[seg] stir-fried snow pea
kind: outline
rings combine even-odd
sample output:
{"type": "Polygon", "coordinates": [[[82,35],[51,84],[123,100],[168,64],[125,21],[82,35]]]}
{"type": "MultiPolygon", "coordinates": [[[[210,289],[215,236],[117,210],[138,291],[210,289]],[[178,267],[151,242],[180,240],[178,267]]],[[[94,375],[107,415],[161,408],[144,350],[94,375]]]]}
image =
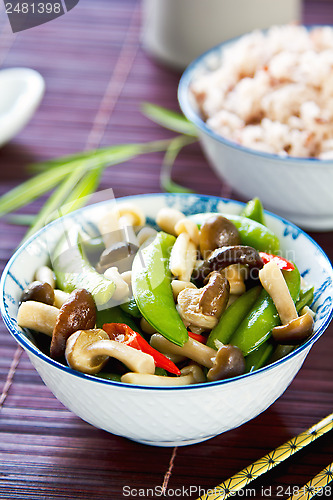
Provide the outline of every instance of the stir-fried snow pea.
{"type": "MultiPolygon", "coordinates": [[[[274,254],[278,254],[280,245],[278,237],[268,228],[256,221],[242,216],[220,213],[225,217],[231,221],[237,228],[243,245],[254,247],[256,250],[274,254]]],[[[196,222],[200,226],[210,217],[217,214],[215,213],[210,213],[206,214],[196,214],[189,217],[196,222]]]]}
{"type": "Polygon", "coordinates": [[[103,372],[99,372],[99,373],[94,374],[95,377],[104,379],[112,381],[121,382],[121,375],[119,374],[103,372]]]}
{"type": "Polygon", "coordinates": [[[291,352],[296,348],[296,346],[286,345],[281,345],[281,344],[276,346],[273,352],[271,357],[269,358],[268,363],[270,364],[284,357],[291,352]]]}
{"type": "MultiPolygon", "coordinates": [[[[240,348],[245,356],[255,350],[270,337],[272,328],[280,324],[280,319],[272,299],[263,288],[260,294],[252,309],[243,320],[231,338],[230,343],[240,348]]],[[[295,302],[298,298],[300,290],[300,275],[296,265],[294,271],[282,271],[292,298],[295,302]]]]}
{"type": "Polygon", "coordinates": [[[251,372],[256,370],[264,366],[269,360],[273,353],[275,348],[275,344],[270,339],[262,344],[255,350],[250,353],[245,359],[245,372],[251,372]]]}
{"type": "Polygon", "coordinates": [[[263,225],[265,225],[265,222],[263,206],[259,198],[255,197],[247,203],[243,210],[241,211],[240,215],[258,222],[263,225]]]}
{"type": "Polygon", "coordinates": [[[133,262],[132,271],[132,285],[134,297],[142,316],[160,333],[171,342],[181,346],[188,340],[188,333],[175,307],[171,284],[171,274],[169,266],[170,253],[175,241],[175,237],[164,232],[159,232],[153,242],[136,255],[133,262]]]}
{"type": "Polygon", "coordinates": [[[115,290],[115,286],[114,282],[101,275],[91,266],[83,249],[83,245],[81,241],[79,232],[74,228],[73,233],[65,233],[57,245],[52,255],[52,259],[53,268],[56,278],[58,287],[67,292],[72,292],[73,290],[82,288],[91,293],[97,306],[105,304],[110,300],[115,290]]]}
{"type": "Polygon", "coordinates": [[[256,250],[276,254],[279,250],[279,240],[273,232],[262,224],[254,220],[245,217],[233,215],[225,215],[237,228],[241,238],[242,244],[254,247],[256,250]]]}
{"type": "Polygon", "coordinates": [[[314,297],[314,287],[310,287],[304,290],[301,290],[299,298],[297,302],[296,303],[296,309],[298,313],[306,306],[310,306],[312,304],[314,297]]]}
{"type": "Polygon", "coordinates": [[[218,323],[209,334],[206,345],[213,348],[218,349],[214,341],[217,340],[226,345],[244,318],[253,306],[259,295],[261,290],[260,285],[249,290],[238,298],[237,300],[228,307],[222,315],[218,323]]]}
{"type": "Polygon", "coordinates": [[[141,314],[139,309],[134,298],[131,298],[128,302],[121,304],[120,303],[120,308],[126,313],[134,317],[135,318],[141,318],[141,314]]]}

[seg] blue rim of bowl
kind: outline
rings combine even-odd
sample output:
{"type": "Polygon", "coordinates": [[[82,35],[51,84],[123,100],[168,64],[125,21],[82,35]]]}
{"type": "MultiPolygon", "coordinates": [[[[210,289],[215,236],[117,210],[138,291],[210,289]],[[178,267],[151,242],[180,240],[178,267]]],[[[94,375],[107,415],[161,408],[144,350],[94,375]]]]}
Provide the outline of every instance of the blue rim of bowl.
{"type": "MultiPolygon", "coordinates": [[[[12,320],[7,311],[4,299],[5,284],[11,267],[19,254],[30,244],[39,237],[52,226],[58,224],[65,218],[69,218],[77,214],[81,214],[94,208],[109,203],[109,200],[87,206],[73,212],[50,223],[45,226],[32,236],[19,247],[8,262],[2,274],[0,284],[0,307],[3,320],[9,331],[15,339],[23,348],[49,364],[69,374],[89,381],[113,386],[125,389],[160,391],[175,391],[194,390],[223,385],[247,378],[256,376],[266,371],[270,370],[292,358],[315,343],[324,332],[328,326],[333,317],[333,308],[324,322],[315,334],[304,343],[287,355],[271,364],[252,372],[228,379],[185,386],[153,386],[129,384],[105,379],[101,379],[90,375],[78,372],[54,360],[38,349],[35,345],[28,341],[23,333],[13,326],[12,320]]],[[[332,266],[326,254],[316,242],[310,236],[297,226],[282,217],[265,210],[266,214],[294,228],[306,237],[317,249],[332,270],[332,266]]],[[[151,193],[149,194],[129,196],[115,199],[116,201],[129,200],[152,197],[187,198],[189,194],[183,193],[172,194],[170,193],[151,193]]],[[[236,200],[227,199],[214,196],[197,194],[189,195],[196,197],[219,202],[237,204],[241,206],[245,205],[244,203],[236,200]]]]}
{"type": "MultiPolygon", "coordinates": [[[[196,112],[190,102],[189,95],[189,91],[195,71],[200,67],[206,68],[208,74],[210,71],[205,63],[206,58],[214,54],[223,54],[223,50],[236,42],[245,35],[240,36],[227,40],[206,51],[190,63],[184,71],[180,79],[178,87],[178,100],[180,108],[187,119],[203,132],[224,145],[251,155],[257,156],[279,162],[286,161],[296,164],[303,163],[317,163],[320,165],[332,165],[333,160],[329,159],[323,159],[307,157],[302,157],[282,156],[277,154],[264,152],[243,146],[220,135],[206,125],[205,121],[201,118],[198,112],[196,112]]],[[[320,26],[314,25],[312,26],[305,26],[308,31],[320,26]]],[[[257,30],[264,33],[268,30],[257,30]]]]}

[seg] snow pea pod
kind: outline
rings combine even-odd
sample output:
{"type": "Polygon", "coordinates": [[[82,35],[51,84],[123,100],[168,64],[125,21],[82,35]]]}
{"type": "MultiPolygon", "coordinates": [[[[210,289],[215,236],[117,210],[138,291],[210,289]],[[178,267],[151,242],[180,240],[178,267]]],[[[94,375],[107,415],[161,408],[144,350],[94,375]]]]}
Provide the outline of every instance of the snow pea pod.
{"type": "Polygon", "coordinates": [[[217,340],[226,345],[244,318],[253,306],[259,295],[262,288],[258,286],[249,290],[242,295],[224,311],[218,323],[209,334],[206,344],[208,346],[217,349],[215,342],[217,340]]]}
{"type": "Polygon", "coordinates": [[[270,229],[256,221],[245,217],[233,215],[227,215],[227,218],[235,225],[239,232],[241,238],[242,244],[254,247],[256,250],[274,254],[278,253],[280,244],[278,238],[270,229]]]}
{"type": "Polygon", "coordinates": [[[265,222],[263,206],[259,198],[255,197],[246,204],[244,208],[241,212],[240,215],[258,222],[263,225],[265,225],[265,222]]]}
{"type": "Polygon", "coordinates": [[[255,350],[250,353],[245,359],[245,372],[251,372],[256,370],[266,365],[273,353],[275,348],[275,344],[269,339],[262,344],[255,350]]]}
{"type": "Polygon", "coordinates": [[[301,291],[298,301],[296,303],[296,309],[298,313],[306,306],[310,306],[314,299],[314,287],[311,287],[301,291]]]}
{"type": "Polygon", "coordinates": [[[188,340],[188,333],[176,309],[171,286],[171,274],[169,266],[170,253],[175,241],[175,237],[164,232],[159,232],[154,240],[146,247],[135,256],[132,268],[132,282],[133,294],[137,305],[143,317],[162,335],[171,342],[181,346],[188,340]]]}
{"type": "Polygon", "coordinates": [[[128,302],[121,304],[120,303],[120,308],[126,313],[134,317],[135,318],[141,318],[141,314],[139,309],[136,303],[134,298],[132,297],[128,302]]]}
{"type": "MultiPolygon", "coordinates": [[[[240,348],[245,356],[254,351],[270,337],[272,328],[279,325],[281,322],[273,301],[269,294],[263,288],[258,298],[253,307],[248,314],[243,320],[231,338],[230,343],[240,348]]],[[[298,299],[300,288],[300,274],[296,266],[293,271],[282,271],[292,298],[294,302],[298,299]]]]}

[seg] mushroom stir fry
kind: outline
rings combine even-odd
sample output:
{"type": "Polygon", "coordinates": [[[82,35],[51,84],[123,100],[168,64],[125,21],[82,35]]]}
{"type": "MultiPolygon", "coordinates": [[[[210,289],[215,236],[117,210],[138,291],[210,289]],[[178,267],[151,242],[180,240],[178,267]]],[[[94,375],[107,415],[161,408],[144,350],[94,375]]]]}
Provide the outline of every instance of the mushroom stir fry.
{"type": "Polygon", "coordinates": [[[231,378],[257,369],[285,355],[307,339],[313,332],[314,314],[310,308],[313,298],[313,289],[304,283],[295,264],[279,256],[279,243],[275,235],[265,226],[262,207],[257,198],[247,204],[240,215],[204,214],[188,217],[176,209],[164,208],[158,212],[156,221],[160,232],[146,225],[144,214],[132,203],[124,203],[98,221],[100,236],[99,241],[87,242],[77,233],[75,243],[70,252],[64,250],[63,239],[59,242],[51,258],[53,269],[44,266],[36,271],[35,280],[23,292],[17,318],[18,325],[49,337],[49,355],[77,371],[130,384],[167,386],[195,384],[231,378]]]}

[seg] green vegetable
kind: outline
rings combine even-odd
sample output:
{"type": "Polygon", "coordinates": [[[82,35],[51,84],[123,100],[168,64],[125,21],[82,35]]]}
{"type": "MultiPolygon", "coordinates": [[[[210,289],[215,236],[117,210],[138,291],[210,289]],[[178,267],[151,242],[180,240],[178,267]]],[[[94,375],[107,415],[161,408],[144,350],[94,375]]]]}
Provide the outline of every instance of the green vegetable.
{"type": "Polygon", "coordinates": [[[142,111],[144,115],[154,122],[166,128],[176,132],[192,136],[197,137],[197,132],[195,126],[183,115],[179,113],[172,111],[160,106],[147,102],[142,104],[142,111]]]}
{"type": "Polygon", "coordinates": [[[98,263],[101,254],[105,249],[105,245],[103,241],[101,236],[84,241],[82,241],[82,248],[89,262],[94,266],[98,263]]]}
{"type": "Polygon", "coordinates": [[[296,309],[298,313],[306,306],[310,306],[312,303],[314,299],[314,287],[309,287],[309,288],[302,290],[301,290],[299,298],[297,302],[296,303],[296,309]]]}
{"type": "Polygon", "coordinates": [[[269,340],[260,345],[257,349],[251,352],[245,359],[245,366],[246,364],[245,372],[251,372],[256,370],[266,365],[273,352],[275,348],[275,344],[269,338],[269,340]]]}
{"type": "Polygon", "coordinates": [[[194,191],[174,182],[172,179],[172,169],[175,161],[178,155],[183,147],[196,141],[197,140],[187,136],[180,136],[173,139],[170,144],[166,151],[161,168],[160,177],[160,184],[163,189],[168,192],[174,193],[185,192],[189,193],[193,193],[194,191]]]}
{"type": "Polygon", "coordinates": [[[227,344],[234,333],[257,299],[261,290],[260,285],[249,290],[242,295],[225,310],[218,323],[209,334],[206,345],[216,349],[215,339],[224,344],[227,344]]]}
{"type": "Polygon", "coordinates": [[[163,232],[159,232],[154,241],[135,256],[132,268],[132,284],[134,297],[143,317],[160,333],[171,342],[181,346],[188,340],[188,333],[176,309],[171,286],[171,273],[169,267],[169,263],[170,253],[175,241],[175,237],[163,232]]]}
{"type": "Polygon", "coordinates": [[[168,375],[167,371],[164,368],[158,367],[155,368],[155,373],[153,374],[160,376],[168,376],[168,375]]]}
{"type": "Polygon", "coordinates": [[[225,215],[237,228],[241,238],[242,244],[254,247],[256,250],[274,254],[278,253],[280,244],[277,236],[269,229],[263,225],[253,220],[241,216],[231,215],[225,215]]]}
{"type": "Polygon", "coordinates": [[[286,345],[277,345],[274,350],[271,357],[270,357],[268,361],[269,363],[270,364],[284,357],[295,349],[296,346],[286,345]]]}
{"type": "Polygon", "coordinates": [[[57,282],[58,287],[67,292],[71,292],[75,289],[79,288],[83,288],[91,293],[97,306],[105,304],[110,300],[115,290],[115,283],[97,272],[90,264],[83,250],[83,246],[80,240],[79,232],[75,229],[72,234],[64,233],[51,257],[52,262],[57,282]],[[72,246],[68,247],[68,239],[72,246]]]}
{"type": "MultiPolygon", "coordinates": [[[[280,245],[278,237],[269,229],[263,225],[255,221],[245,217],[222,213],[222,215],[232,222],[235,225],[239,232],[242,244],[253,247],[257,250],[269,253],[278,254],[280,245]]],[[[211,216],[217,214],[209,213],[207,214],[196,214],[190,217],[193,220],[200,226],[202,225],[205,220],[211,216]]]]}
{"type": "Polygon", "coordinates": [[[116,306],[111,308],[101,310],[97,310],[97,314],[96,323],[97,328],[102,328],[104,324],[109,323],[120,323],[128,325],[131,329],[137,332],[141,333],[140,330],[135,322],[132,317],[125,313],[119,306],[116,306]]]}
{"type": "Polygon", "coordinates": [[[265,225],[265,220],[263,206],[259,198],[255,197],[247,203],[243,210],[241,211],[240,215],[247,218],[254,220],[263,225],[265,225]]]}
{"type": "Polygon", "coordinates": [[[139,309],[134,298],[131,298],[128,302],[121,304],[120,307],[124,312],[136,318],[141,318],[141,314],[139,309]]]}
{"type": "MultiPolygon", "coordinates": [[[[97,189],[102,172],[106,167],[116,165],[142,154],[160,151],[166,151],[173,139],[169,139],[139,144],[124,144],[92,150],[39,163],[28,166],[29,171],[36,173],[33,177],[17,186],[0,197],[0,217],[1,217],[29,204],[30,202],[56,188],[47,200],[39,213],[33,221],[32,226],[26,237],[33,233],[48,222],[85,205],[91,194],[97,189]]],[[[165,110],[166,121],[169,121],[168,111],[165,110]]],[[[163,117],[163,110],[159,110],[159,115],[163,117]]],[[[191,140],[188,136],[185,141],[191,140]]]]}
{"type": "MultiPolygon", "coordinates": [[[[280,319],[272,299],[263,288],[258,298],[253,307],[248,314],[243,320],[231,338],[230,343],[239,347],[246,356],[256,349],[270,337],[272,328],[280,324],[280,319]]],[[[282,271],[292,298],[295,302],[299,296],[300,288],[300,275],[296,265],[294,271],[282,271]]]]}
{"type": "Polygon", "coordinates": [[[96,374],[93,376],[100,378],[108,380],[120,382],[121,380],[121,375],[119,374],[103,372],[100,372],[96,374]]]}

